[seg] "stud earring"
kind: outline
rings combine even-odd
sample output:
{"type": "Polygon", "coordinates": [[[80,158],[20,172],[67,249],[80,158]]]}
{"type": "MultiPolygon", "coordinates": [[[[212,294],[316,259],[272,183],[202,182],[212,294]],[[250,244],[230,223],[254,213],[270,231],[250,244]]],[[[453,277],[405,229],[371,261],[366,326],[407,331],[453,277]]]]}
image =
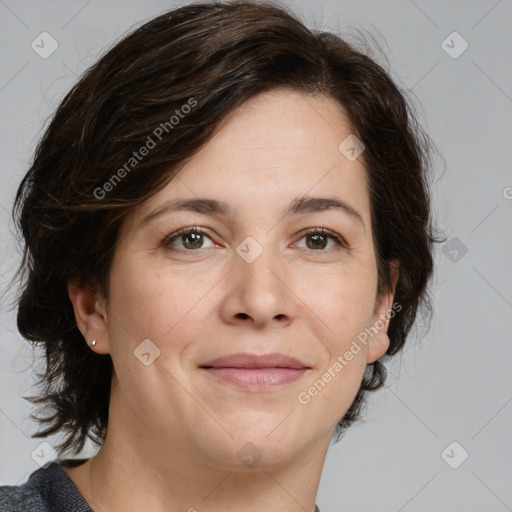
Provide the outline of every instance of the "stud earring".
{"type": "Polygon", "coordinates": [[[91,341],[90,344],[93,348],[96,344],[96,339],[95,339],[91,341]]]}

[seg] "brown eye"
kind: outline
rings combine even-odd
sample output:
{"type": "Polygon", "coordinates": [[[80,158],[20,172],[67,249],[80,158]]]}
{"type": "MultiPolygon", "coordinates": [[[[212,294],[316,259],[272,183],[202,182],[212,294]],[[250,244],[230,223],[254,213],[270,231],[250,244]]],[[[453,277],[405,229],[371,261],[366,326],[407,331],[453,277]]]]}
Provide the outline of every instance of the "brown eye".
{"type": "Polygon", "coordinates": [[[310,249],[314,251],[321,251],[326,250],[329,239],[333,240],[335,244],[335,247],[347,247],[340,235],[329,230],[316,228],[314,228],[302,233],[302,239],[306,239],[306,248],[310,249]]]}
{"type": "Polygon", "coordinates": [[[201,248],[203,235],[195,232],[194,232],[189,233],[184,235],[181,235],[181,240],[184,246],[188,249],[194,249],[201,248]]]}
{"type": "Polygon", "coordinates": [[[326,235],[322,234],[315,234],[311,235],[307,235],[306,237],[311,243],[307,244],[309,249],[325,249],[326,245],[328,241],[328,237],[326,235]]]}
{"type": "Polygon", "coordinates": [[[172,250],[177,242],[181,243],[182,247],[178,247],[175,249],[192,252],[196,250],[205,248],[203,246],[205,239],[211,240],[205,231],[199,228],[192,227],[182,229],[168,236],[164,241],[163,246],[172,250]]]}

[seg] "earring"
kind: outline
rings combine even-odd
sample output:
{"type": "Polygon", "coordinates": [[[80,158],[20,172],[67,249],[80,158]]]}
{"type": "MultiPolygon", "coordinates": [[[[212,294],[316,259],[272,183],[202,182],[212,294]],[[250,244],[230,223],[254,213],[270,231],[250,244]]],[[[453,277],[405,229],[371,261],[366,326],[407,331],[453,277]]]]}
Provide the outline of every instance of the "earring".
{"type": "Polygon", "coordinates": [[[90,344],[93,348],[96,344],[96,339],[95,339],[91,341],[90,344]]]}

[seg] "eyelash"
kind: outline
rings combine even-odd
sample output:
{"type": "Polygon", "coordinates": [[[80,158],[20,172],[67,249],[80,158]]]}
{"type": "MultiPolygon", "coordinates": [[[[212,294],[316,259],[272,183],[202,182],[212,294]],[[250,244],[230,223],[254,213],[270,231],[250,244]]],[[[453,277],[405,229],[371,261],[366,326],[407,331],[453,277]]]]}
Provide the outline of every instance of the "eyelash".
{"type": "MultiPolygon", "coordinates": [[[[165,237],[163,241],[163,246],[172,250],[184,251],[189,253],[196,252],[201,252],[202,249],[176,249],[170,248],[171,243],[183,235],[194,233],[204,235],[211,239],[207,231],[199,227],[191,227],[183,228],[165,237]]],[[[320,234],[329,237],[334,240],[338,247],[336,248],[348,248],[348,246],[343,238],[333,231],[323,228],[309,228],[301,233],[299,240],[309,235],[320,234]]],[[[325,252],[329,249],[323,249],[317,250],[311,249],[312,252],[316,252],[320,253],[325,252]]]]}

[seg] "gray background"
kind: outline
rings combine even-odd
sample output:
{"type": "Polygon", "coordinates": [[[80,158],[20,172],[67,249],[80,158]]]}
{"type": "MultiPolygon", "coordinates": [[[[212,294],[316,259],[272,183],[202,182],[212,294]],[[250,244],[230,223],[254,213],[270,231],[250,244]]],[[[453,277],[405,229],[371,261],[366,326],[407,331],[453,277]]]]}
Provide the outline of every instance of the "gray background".
{"type": "MultiPolygon", "coordinates": [[[[443,156],[434,163],[434,204],[439,225],[449,240],[447,248],[438,247],[433,291],[435,314],[431,328],[425,337],[421,328],[410,338],[403,354],[388,363],[389,377],[385,387],[371,396],[363,422],[350,430],[341,442],[330,446],[317,500],[322,511],[434,511],[497,512],[512,510],[511,461],[512,385],[510,377],[512,300],[512,181],[511,152],[512,130],[512,4],[511,0],[451,1],[402,0],[386,1],[295,1],[290,4],[310,28],[334,30],[350,36],[358,27],[370,31],[381,45],[399,84],[411,94],[423,123],[443,156]],[[462,40],[446,37],[456,30],[470,46],[457,59],[449,55],[462,50],[462,40]],[[464,450],[470,455],[462,464],[464,450]]],[[[183,2],[159,1],[26,1],[0,0],[1,65],[0,70],[0,241],[0,283],[3,289],[18,259],[8,215],[17,185],[29,166],[34,148],[48,117],[79,76],[108,47],[130,29],[183,2]],[[60,46],[48,59],[42,59],[30,46],[42,31],[50,33],[60,46]]],[[[14,314],[3,304],[0,319],[0,484],[21,484],[38,466],[32,454],[43,441],[29,438],[37,426],[28,416],[32,406],[20,396],[33,394],[33,365],[31,347],[17,334],[14,314]]],[[[93,455],[89,444],[83,456],[93,455]]]]}

